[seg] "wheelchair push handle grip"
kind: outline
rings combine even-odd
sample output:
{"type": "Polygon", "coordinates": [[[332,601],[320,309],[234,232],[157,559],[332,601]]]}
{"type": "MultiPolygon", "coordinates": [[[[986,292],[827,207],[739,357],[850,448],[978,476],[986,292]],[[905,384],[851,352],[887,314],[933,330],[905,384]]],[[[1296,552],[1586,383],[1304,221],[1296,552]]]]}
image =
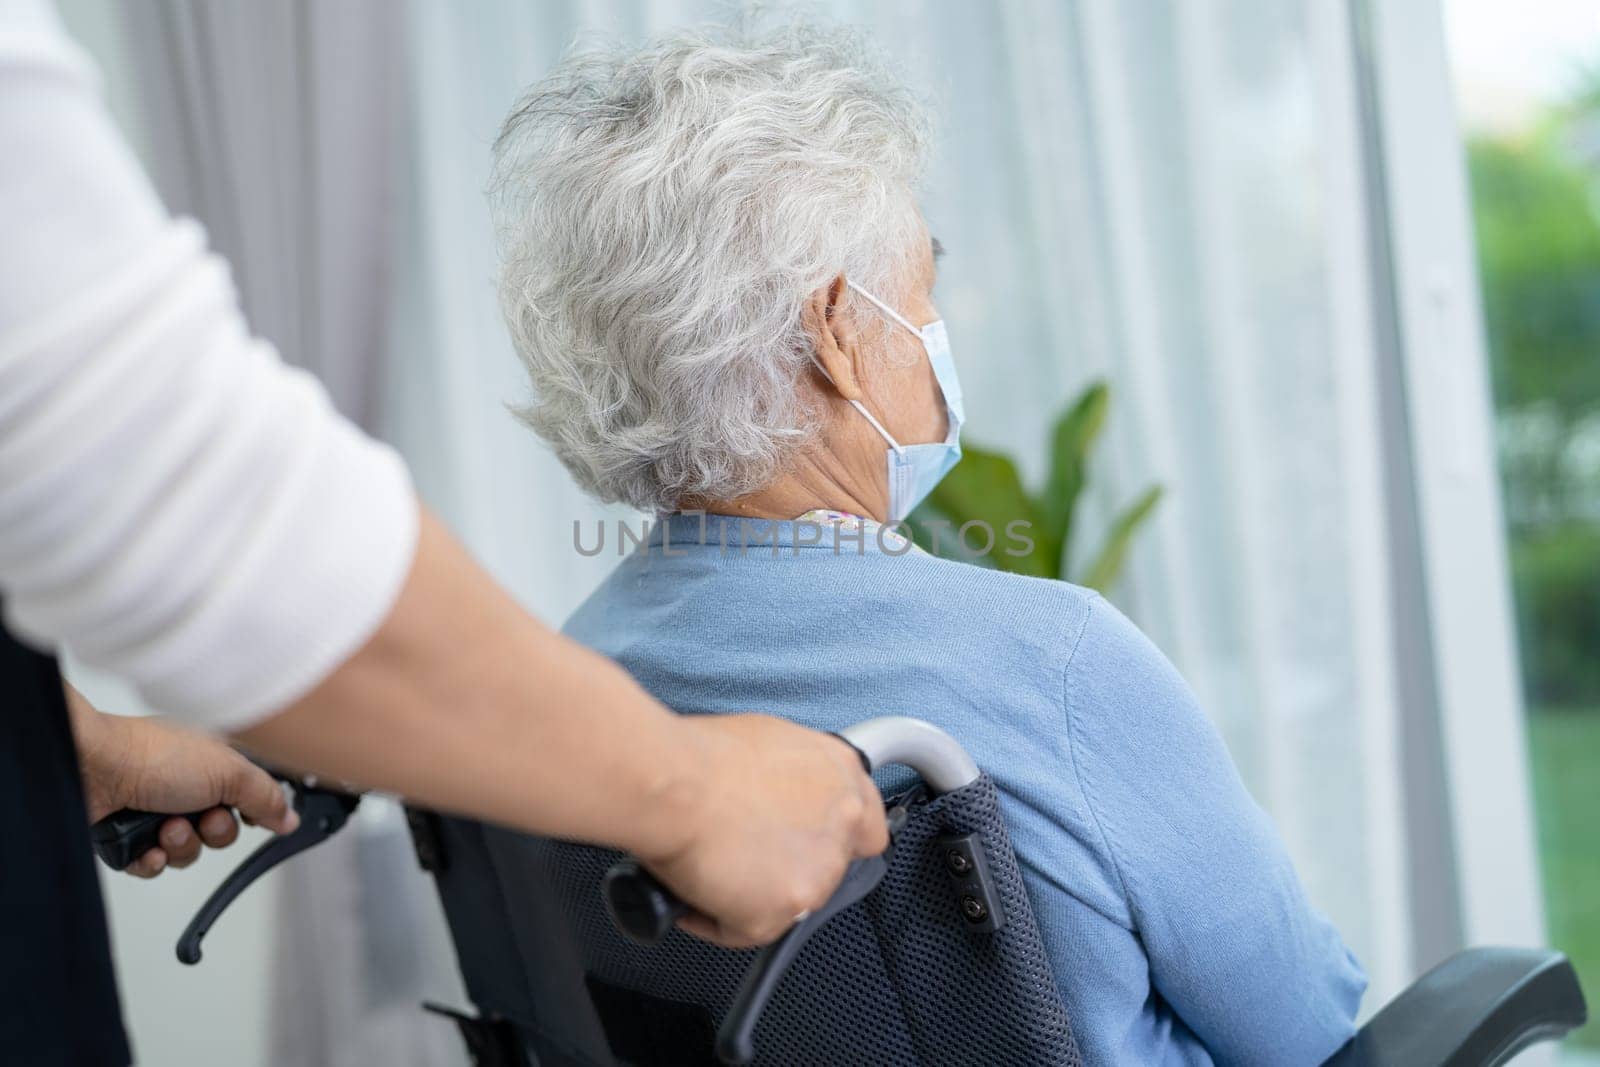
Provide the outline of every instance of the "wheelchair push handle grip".
{"type": "Polygon", "coordinates": [[[617,862],[604,876],[602,890],[607,908],[617,928],[632,940],[647,946],[658,944],[691,909],[634,860],[628,859],[617,862]]]}
{"type": "Polygon", "coordinates": [[[969,785],[980,777],[980,771],[973,759],[957,741],[936,725],[908,716],[885,716],[862,721],[840,730],[837,735],[858,751],[868,772],[893,764],[904,765],[917,773],[931,793],[940,794],[951,792],[969,785]]]}
{"type": "Polygon", "coordinates": [[[126,808],[117,811],[96,822],[91,829],[91,839],[94,852],[107,866],[118,871],[124,870],[151,849],[160,846],[159,836],[162,826],[171,818],[185,818],[198,830],[201,819],[210,809],[186,813],[159,813],[126,808]]]}
{"type": "MultiPolygon", "coordinates": [[[[96,855],[113,870],[123,871],[150,849],[160,846],[159,833],[166,821],[173,818],[186,818],[197,831],[201,820],[211,809],[220,807],[234,814],[234,809],[229,805],[215,804],[202,809],[186,813],[159,813],[130,808],[120,809],[94,823],[91,829],[91,844],[96,855]]],[[[281,781],[292,781],[287,775],[253,759],[259,767],[281,781]]]]}
{"type": "MultiPolygon", "coordinates": [[[[897,762],[915,770],[933,793],[945,793],[964,787],[980,777],[979,769],[960,744],[936,726],[909,716],[887,716],[862,721],[843,729],[836,735],[857,752],[867,772],[897,762]]],[[[691,909],[632,858],[625,858],[613,866],[602,879],[602,893],[616,928],[641,945],[657,945],[691,909]]]]}

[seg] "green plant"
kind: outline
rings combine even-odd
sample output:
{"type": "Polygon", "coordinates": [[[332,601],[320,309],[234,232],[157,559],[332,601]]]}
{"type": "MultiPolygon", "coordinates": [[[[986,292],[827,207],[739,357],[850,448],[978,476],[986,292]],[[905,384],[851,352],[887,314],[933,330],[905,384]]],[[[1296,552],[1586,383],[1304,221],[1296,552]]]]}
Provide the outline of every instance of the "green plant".
{"type": "Polygon", "coordinates": [[[1583,453],[1582,429],[1600,416],[1600,186],[1591,160],[1578,149],[1600,124],[1600,66],[1594,67],[1569,104],[1549,109],[1533,128],[1514,135],[1477,135],[1467,142],[1474,222],[1499,431],[1500,458],[1525,692],[1531,705],[1559,704],[1600,708],[1600,530],[1591,461],[1583,453]]]}
{"type": "Polygon", "coordinates": [[[1600,707],[1600,607],[1600,529],[1585,524],[1569,524],[1543,531],[1524,531],[1512,539],[1510,556],[1516,592],[1516,617],[1525,688],[1530,704],[1600,707]]]}
{"type": "MultiPolygon", "coordinates": [[[[1011,572],[1046,578],[1066,579],[1073,544],[1077,504],[1086,486],[1088,457],[1106,420],[1110,399],[1109,386],[1098,380],[1087,387],[1056,420],[1051,437],[1049,477],[1042,491],[1034,495],[1024,487],[1015,462],[1004,453],[965,444],[963,458],[910,518],[914,539],[922,548],[950,558],[965,559],[971,556],[956,533],[967,523],[983,523],[995,547],[977,561],[1011,572]],[[1025,537],[1011,537],[1012,529],[1025,529],[1025,537]]],[[[1151,486],[1115,516],[1096,554],[1082,571],[1070,576],[1076,583],[1105,592],[1111,588],[1121,574],[1132,539],[1154,510],[1163,492],[1160,486],[1151,486]]]]}

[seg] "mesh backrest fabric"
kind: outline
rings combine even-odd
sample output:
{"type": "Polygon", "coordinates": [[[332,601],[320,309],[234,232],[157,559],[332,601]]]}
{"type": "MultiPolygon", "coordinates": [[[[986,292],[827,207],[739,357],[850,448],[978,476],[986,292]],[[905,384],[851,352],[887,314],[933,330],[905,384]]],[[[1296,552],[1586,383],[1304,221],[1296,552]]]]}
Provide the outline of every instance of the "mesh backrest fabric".
{"type": "Polygon", "coordinates": [[[909,819],[897,838],[893,863],[878,891],[861,903],[871,921],[885,968],[903,1004],[921,1064],[1081,1064],[1081,1060],[1001,814],[995,785],[986,775],[970,787],[932,799],[909,819]],[[980,832],[1006,917],[1005,927],[992,934],[972,933],[960,917],[933,838],[950,833],[980,832]]]}
{"type": "MultiPolygon", "coordinates": [[[[1013,1065],[1070,1067],[1081,1062],[1000,813],[994,784],[986,776],[961,790],[912,804],[881,887],[818,931],[789,970],[756,1029],[757,1064],[1013,1065]],[[974,933],[962,918],[934,839],[943,833],[981,833],[990,869],[1004,907],[1005,925],[995,933],[974,933]]],[[[523,989],[494,991],[495,1008],[534,1032],[533,1047],[559,1051],[564,1061],[604,1063],[611,1058],[589,989],[598,984],[706,1009],[719,1024],[754,953],[715,948],[675,930],[657,947],[640,947],[614,930],[599,893],[600,880],[618,853],[484,827],[483,838],[493,871],[482,871],[478,852],[440,874],[440,886],[448,905],[453,883],[494,877],[508,906],[505,914],[450,912],[457,946],[483,942],[484,931],[463,932],[462,923],[502,926],[536,976],[523,989]]],[[[617,1032],[636,1016],[611,1011],[606,1032],[613,1048],[639,1047],[617,1032]]],[[[656,1063],[714,1063],[708,1047],[676,1050],[656,1063]]],[[[471,958],[460,960],[469,990],[481,989],[471,958]]]]}

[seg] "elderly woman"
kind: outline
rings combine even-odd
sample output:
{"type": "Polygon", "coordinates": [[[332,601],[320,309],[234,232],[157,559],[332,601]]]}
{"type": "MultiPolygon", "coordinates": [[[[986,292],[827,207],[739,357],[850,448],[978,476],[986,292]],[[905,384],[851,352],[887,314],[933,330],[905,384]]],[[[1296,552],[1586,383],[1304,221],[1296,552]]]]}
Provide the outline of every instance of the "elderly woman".
{"type": "Polygon", "coordinates": [[[938,249],[920,215],[916,190],[929,143],[917,100],[847,37],[794,28],[774,36],[721,41],[679,35],[637,52],[568,60],[511,115],[498,146],[497,207],[504,251],[503,302],[536,396],[524,416],[593,495],[664,514],[649,544],[626,559],[567,624],[567,633],[623,663],[656,697],[684,713],[719,714],[757,706],[825,731],[883,712],[915,713],[954,734],[995,779],[1059,986],[1087,1060],[1105,1064],[1320,1063],[1349,1038],[1366,978],[1332,926],[1311,908],[1273,827],[1245,790],[1220,739],[1173,667],[1114,607],[1086,589],[932,557],[883,527],[904,517],[958,458],[962,399],[934,295],[938,249]]]}

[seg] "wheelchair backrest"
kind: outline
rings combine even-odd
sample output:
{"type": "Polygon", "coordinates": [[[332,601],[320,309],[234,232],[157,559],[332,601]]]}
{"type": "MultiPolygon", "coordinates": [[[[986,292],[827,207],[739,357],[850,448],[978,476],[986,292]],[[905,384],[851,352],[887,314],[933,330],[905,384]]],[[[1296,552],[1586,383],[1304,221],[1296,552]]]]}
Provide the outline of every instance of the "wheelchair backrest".
{"type": "MultiPolygon", "coordinates": [[[[984,775],[963,788],[929,799],[920,793],[908,801],[906,822],[896,838],[887,875],[876,891],[825,925],[804,948],[756,1027],[757,1064],[990,1064],[1073,1065],[1081,1062],[1000,812],[994,783],[984,775]],[[953,888],[951,840],[979,847],[992,889],[989,911],[953,888]]],[[[710,946],[677,930],[655,947],[640,946],[616,931],[601,898],[600,881],[618,853],[506,831],[467,820],[426,816],[433,866],[469,995],[484,1015],[509,1021],[531,1065],[714,1065],[713,1037],[753,955],[710,946]]]]}

